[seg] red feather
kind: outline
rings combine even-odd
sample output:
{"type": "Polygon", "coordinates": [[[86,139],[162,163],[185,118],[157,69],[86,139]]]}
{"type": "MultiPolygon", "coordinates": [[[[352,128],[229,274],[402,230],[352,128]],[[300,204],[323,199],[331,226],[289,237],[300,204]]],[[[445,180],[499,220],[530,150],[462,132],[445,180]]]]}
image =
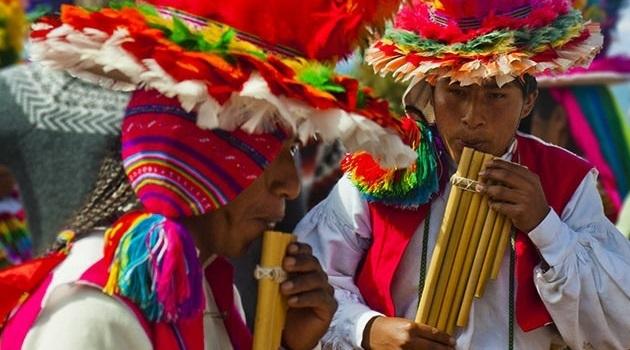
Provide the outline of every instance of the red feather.
{"type": "Polygon", "coordinates": [[[399,8],[402,0],[316,0],[306,1],[284,0],[270,0],[266,1],[254,0],[208,1],[185,0],[150,0],[154,5],[173,7],[200,16],[227,24],[241,31],[255,35],[269,43],[276,45],[281,45],[296,49],[309,58],[323,59],[325,60],[348,56],[366,36],[369,28],[377,31],[383,28],[386,20],[392,17],[399,8]]]}

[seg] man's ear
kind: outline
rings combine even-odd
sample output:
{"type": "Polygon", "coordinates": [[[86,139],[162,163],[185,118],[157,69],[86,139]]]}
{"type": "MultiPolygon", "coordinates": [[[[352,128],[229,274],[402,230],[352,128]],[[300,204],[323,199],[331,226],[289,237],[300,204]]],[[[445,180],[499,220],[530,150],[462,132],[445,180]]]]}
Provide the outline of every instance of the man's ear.
{"type": "Polygon", "coordinates": [[[534,107],[539,93],[538,89],[536,89],[536,90],[526,96],[521,114],[521,119],[523,119],[529,115],[532,111],[534,107]]]}

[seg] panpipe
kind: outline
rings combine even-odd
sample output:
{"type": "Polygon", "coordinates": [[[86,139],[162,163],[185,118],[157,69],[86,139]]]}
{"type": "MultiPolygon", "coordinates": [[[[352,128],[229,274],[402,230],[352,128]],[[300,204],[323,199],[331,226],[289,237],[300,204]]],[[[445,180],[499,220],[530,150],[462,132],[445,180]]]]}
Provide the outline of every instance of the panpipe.
{"type": "Polygon", "coordinates": [[[288,306],[286,301],[280,292],[279,286],[286,278],[286,274],[282,267],[282,262],[285,256],[287,247],[290,243],[295,241],[295,235],[273,231],[266,231],[263,236],[261,263],[256,268],[254,273],[255,277],[258,281],[258,294],[253,339],[253,350],[274,350],[280,348],[282,332],[285,324],[286,315],[288,306]]]}
{"type": "Polygon", "coordinates": [[[468,148],[464,148],[457,170],[451,179],[452,186],[447,203],[443,219],[429,266],[416,317],[416,322],[432,326],[450,335],[454,334],[455,327],[463,327],[467,325],[473,297],[481,298],[489,278],[497,279],[502,260],[509,241],[512,224],[506,217],[489,208],[488,197],[477,192],[476,188],[479,172],[484,169],[484,163],[496,157],[468,148]]]}

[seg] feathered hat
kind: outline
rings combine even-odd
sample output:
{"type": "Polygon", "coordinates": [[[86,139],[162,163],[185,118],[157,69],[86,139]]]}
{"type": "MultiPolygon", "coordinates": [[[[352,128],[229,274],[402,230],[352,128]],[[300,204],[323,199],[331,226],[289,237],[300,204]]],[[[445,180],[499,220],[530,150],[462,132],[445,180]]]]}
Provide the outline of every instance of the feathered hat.
{"type": "Polygon", "coordinates": [[[390,73],[401,80],[425,80],[431,84],[440,78],[449,78],[463,85],[478,83],[484,79],[495,78],[498,85],[501,86],[525,74],[536,75],[546,71],[561,72],[575,66],[587,66],[602,46],[603,40],[598,24],[584,20],[580,11],[574,9],[569,0],[494,0],[474,1],[452,0],[415,1],[404,7],[396,17],[394,26],[367,51],[366,61],[382,74],[390,73]]]}
{"type": "Polygon", "coordinates": [[[387,103],[374,97],[355,80],[337,75],[332,67],[335,61],[350,54],[355,47],[383,28],[385,19],[398,9],[400,1],[366,0],[278,0],[261,2],[256,0],[206,1],[154,0],[151,4],[117,3],[106,9],[93,11],[71,6],[63,6],[59,17],[45,17],[32,26],[31,59],[113,89],[134,90],[122,126],[122,150],[123,164],[131,184],[143,205],[143,211],[130,213],[117,221],[106,234],[105,259],[110,267],[106,293],[124,295],[136,302],[150,321],[171,321],[196,314],[202,308],[201,269],[190,235],[177,218],[207,213],[229,202],[254,181],[277,155],[287,137],[296,137],[303,141],[316,137],[325,141],[339,138],[349,151],[370,151],[383,167],[405,167],[415,161],[417,154],[402,141],[403,123],[391,114],[387,103]]]}
{"type": "Polygon", "coordinates": [[[196,112],[196,124],[203,129],[224,129],[230,131],[240,128],[249,133],[261,133],[279,125],[304,140],[314,136],[328,140],[340,138],[350,152],[361,149],[373,152],[385,167],[406,166],[414,160],[414,153],[400,141],[397,135],[399,122],[390,113],[385,102],[373,97],[368,89],[359,87],[357,81],[335,74],[332,68],[334,61],[350,54],[354,48],[383,26],[386,17],[396,11],[400,1],[339,1],[323,0],[299,2],[284,0],[262,2],[249,0],[199,2],[195,1],[155,0],[152,5],[124,3],[97,12],[70,6],[62,6],[61,16],[44,18],[33,26],[31,58],[53,68],[64,69],[72,74],[114,89],[133,90],[139,87],[156,90],[165,96],[176,98],[187,112],[196,112]]]}

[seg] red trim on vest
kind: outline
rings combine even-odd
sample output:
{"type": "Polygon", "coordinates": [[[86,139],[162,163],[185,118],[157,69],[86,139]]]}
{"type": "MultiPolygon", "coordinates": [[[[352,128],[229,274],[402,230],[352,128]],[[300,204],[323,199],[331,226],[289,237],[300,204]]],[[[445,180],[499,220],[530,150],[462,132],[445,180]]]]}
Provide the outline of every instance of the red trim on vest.
{"type": "Polygon", "coordinates": [[[241,315],[238,311],[235,305],[233,284],[234,268],[225,258],[219,256],[204,270],[204,275],[210,286],[218,309],[224,316],[224,324],[228,333],[232,345],[235,350],[251,350],[253,341],[251,333],[241,315]]]}
{"type": "Polygon", "coordinates": [[[375,310],[389,316],[395,316],[395,307],[391,295],[391,287],[394,275],[402,257],[416,229],[427,215],[430,205],[425,205],[413,210],[389,207],[379,203],[370,203],[369,206],[373,236],[371,247],[367,252],[364,261],[356,279],[356,283],[369,306],[375,310]]]}
{"type": "MultiPolygon", "coordinates": [[[[388,316],[396,316],[391,290],[393,278],[404,253],[413,235],[428,213],[426,205],[415,211],[387,207],[377,203],[369,203],[370,215],[372,226],[372,243],[357,274],[356,283],[368,306],[388,316]]],[[[540,177],[544,192],[549,204],[560,215],[592,166],[582,159],[563,149],[545,144],[533,138],[517,135],[517,151],[521,164],[526,166],[540,177]]],[[[553,321],[538,294],[534,284],[533,269],[541,260],[539,252],[526,234],[517,233],[515,245],[516,261],[516,277],[518,281],[516,303],[516,318],[519,325],[524,331],[529,331],[543,326],[553,321]]]]}

